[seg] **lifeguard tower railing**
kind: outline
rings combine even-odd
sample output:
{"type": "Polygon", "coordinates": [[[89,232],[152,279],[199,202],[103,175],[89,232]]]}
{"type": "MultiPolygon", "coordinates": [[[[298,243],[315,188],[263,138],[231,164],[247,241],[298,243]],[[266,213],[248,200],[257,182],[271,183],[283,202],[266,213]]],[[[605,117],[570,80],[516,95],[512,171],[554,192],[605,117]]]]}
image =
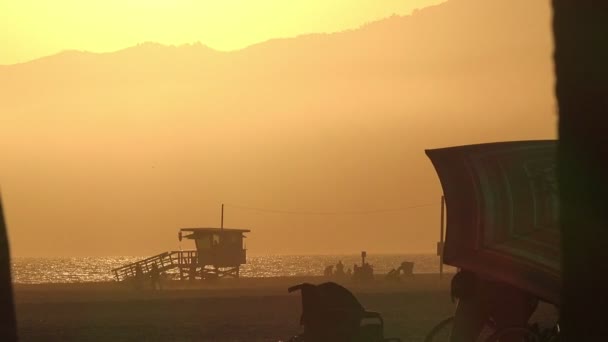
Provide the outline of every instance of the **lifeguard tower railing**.
{"type": "Polygon", "coordinates": [[[185,250],[181,251],[169,251],[128,264],[112,270],[115,278],[119,282],[127,279],[136,277],[139,268],[143,275],[148,274],[152,269],[155,264],[160,272],[162,272],[176,268],[185,268],[198,263],[198,254],[196,250],[185,250]]]}

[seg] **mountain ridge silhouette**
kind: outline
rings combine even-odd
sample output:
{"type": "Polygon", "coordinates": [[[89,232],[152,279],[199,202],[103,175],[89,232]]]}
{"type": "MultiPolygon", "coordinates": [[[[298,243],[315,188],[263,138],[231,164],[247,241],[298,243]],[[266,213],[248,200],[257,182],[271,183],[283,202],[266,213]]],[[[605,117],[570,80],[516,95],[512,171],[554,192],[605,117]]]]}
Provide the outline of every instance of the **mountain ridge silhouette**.
{"type": "MultiPolygon", "coordinates": [[[[70,49],[46,56],[44,56],[20,63],[0,65],[6,67],[36,63],[49,59],[58,58],[64,55],[76,54],[96,56],[100,57],[124,54],[138,49],[150,51],[152,48],[176,51],[182,49],[189,49],[190,51],[215,53],[220,54],[239,54],[246,53],[252,50],[263,49],[275,45],[285,44],[292,45],[317,39],[331,39],[345,37],[352,35],[359,35],[366,32],[370,33],[392,27],[397,29],[417,24],[427,17],[438,13],[445,17],[446,11],[452,16],[462,17],[479,8],[484,8],[482,0],[450,0],[443,3],[416,10],[410,15],[393,15],[382,19],[365,23],[356,28],[352,28],[330,33],[306,33],[291,37],[285,37],[273,38],[238,49],[225,51],[213,49],[200,42],[176,45],[159,43],[150,41],[144,42],[115,51],[103,52],[93,52],[75,49],[70,49]],[[453,13],[456,5],[461,6],[460,11],[453,13]]],[[[520,0],[507,7],[512,10],[522,6],[520,0]]],[[[533,14],[527,14],[527,20],[536,19],[533,14]]]]}

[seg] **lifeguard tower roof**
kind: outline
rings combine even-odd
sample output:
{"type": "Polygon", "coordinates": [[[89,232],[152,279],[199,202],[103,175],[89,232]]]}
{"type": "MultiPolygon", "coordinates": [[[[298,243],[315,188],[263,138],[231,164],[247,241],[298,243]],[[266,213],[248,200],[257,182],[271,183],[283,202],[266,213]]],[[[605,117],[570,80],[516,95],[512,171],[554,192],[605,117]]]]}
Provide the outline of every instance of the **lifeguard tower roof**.
{"type": "Polygon", "coordinates": [[[242,234],[252,232],[248,229],[228,228],[220,228],[206,227],[201,228],[181,228],[180,231],[183,232],[189,232],[193,234],[184,237],[189,237],[194,235],[220,233],[225,233],[229,234],[240,233],[242,234]]]}

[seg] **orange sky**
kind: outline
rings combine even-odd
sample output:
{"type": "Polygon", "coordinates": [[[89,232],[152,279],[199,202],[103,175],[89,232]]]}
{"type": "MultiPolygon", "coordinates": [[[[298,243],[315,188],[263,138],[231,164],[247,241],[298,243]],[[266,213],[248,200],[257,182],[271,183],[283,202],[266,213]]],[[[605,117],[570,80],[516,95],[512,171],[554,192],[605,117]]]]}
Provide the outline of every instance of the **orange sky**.
{"type": "Polygon", "coordinates": [[[218,50],[233,50],[273,38],[294,36],[314,32],[333,32],[351,28],[395,14],[408,14],[414,9],[443,2],[444,0],[300,0],[229,0],[223,1],[201,0],[63,0],[46,1],[37,0],[0,1],[0,42],[2,49],[0,56],[0,65],[17,63],[52,54],[68,49],[102,52],[114,51],[148,41],[176,45],[199,42],[218,50]]]}

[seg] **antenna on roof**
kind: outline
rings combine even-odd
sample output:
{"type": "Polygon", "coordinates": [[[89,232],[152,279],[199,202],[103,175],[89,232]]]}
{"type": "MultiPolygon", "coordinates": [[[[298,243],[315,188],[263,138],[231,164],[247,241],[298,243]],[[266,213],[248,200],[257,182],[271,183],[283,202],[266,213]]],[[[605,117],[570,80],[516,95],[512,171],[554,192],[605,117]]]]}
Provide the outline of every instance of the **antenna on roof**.
{"type": "Polygon", "coordinates": [[[222,202],[221,209],[221,228],[223,232],[224,224],[224,205],[222,202]]]}

